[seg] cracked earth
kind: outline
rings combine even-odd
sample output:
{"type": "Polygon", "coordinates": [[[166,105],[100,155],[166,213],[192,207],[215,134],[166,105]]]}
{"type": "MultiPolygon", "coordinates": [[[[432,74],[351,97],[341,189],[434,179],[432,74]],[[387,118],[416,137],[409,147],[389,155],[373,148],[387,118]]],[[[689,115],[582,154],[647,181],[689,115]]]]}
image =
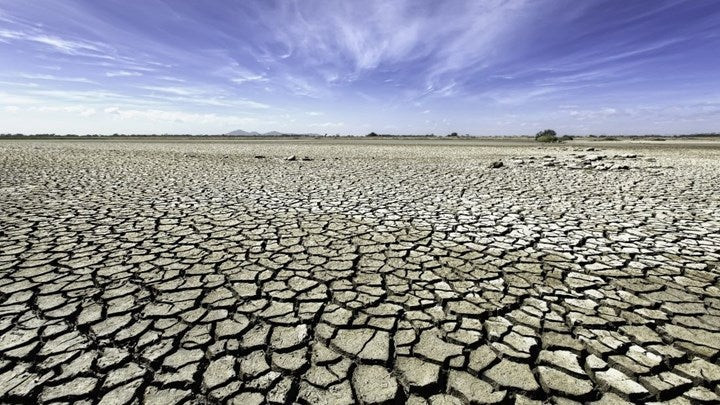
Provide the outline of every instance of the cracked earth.
{"type": "Polygon", "coordinates": [[[719,403],[720,385],[720,141],[576,142],[542,146],[526,141],[452,140],[321,140],[165,141],[156,140],[0,140],[0,402],[135,404],[147,403],[320,404],[380,403],[443,404],[492,403],[719,403]]]}

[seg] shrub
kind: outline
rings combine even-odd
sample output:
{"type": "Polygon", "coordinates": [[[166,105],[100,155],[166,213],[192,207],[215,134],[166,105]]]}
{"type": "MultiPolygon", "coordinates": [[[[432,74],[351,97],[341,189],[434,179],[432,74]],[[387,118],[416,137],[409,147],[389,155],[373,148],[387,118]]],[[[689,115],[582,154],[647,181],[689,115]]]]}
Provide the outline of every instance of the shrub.
{"type": "Polygon", "coordinates": [[[374,132],[372,132],[368,134],[365,136],[370,137],[376,137],[379,135],[374,132]]]}
{"type": "Polygon", "coordinates": [[[458,137],[458,133],[456,132],[453,132],[447,136],[451,137],[458,137]]]}
{"type": "Polygon", "coordinates": [[[553,136],[548,135],[544,135],[539,137],[538,138],[537,136],[535,140],[538,142],[545,142],[547,143],[558,142],[558,138],[553,136]]]}
{"type": "Polygon", "coordinates": [[[551,129],[547,129],[537,133],[535,136],[535,140],[539,142],[557,142],[558,140],[557,135],[555,131],[551,129]]]}
{"type": "Polygon", "coordinates": [[[559,138],[561,142],[562,141],[571,141],[575,139],[572,136],[568,135],[564,135],[559,138]]]}

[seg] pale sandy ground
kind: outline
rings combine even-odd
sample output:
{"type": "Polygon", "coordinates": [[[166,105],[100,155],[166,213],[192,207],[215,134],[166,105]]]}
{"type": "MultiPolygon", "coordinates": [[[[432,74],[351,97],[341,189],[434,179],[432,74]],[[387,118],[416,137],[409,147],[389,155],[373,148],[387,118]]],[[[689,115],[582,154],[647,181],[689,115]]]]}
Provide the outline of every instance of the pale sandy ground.
{"type": "Polygon", "coordinates": [[[107,140],[0,140],[0,402],[171,403],[438,403],[623,403],[628,402],[718,403],[720,385],[720,140],[573,141],[558,145],[537,144],[530,140],[367,139],[107,140]],[[493,161],[503,161],[503,168],[489,168],[493,161]]]}

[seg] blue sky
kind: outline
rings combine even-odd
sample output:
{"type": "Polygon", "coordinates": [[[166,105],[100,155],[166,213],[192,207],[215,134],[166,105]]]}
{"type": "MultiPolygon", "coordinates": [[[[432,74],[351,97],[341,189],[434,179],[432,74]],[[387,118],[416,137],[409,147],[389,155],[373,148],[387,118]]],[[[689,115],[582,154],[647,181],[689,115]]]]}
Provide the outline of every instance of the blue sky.
{"type": "Polygon", "coordinates": [[[375,132],[405,134],[410,133],[531,134],[549,126],[561,133],[680,133],[720,131],[720,2],[713,0],[662,1],[490,0],[294,1],[86,0],[0,0],[0,132],[107,133],[222,133],[241,128],[246,130],[356,134],[375,132]]]}

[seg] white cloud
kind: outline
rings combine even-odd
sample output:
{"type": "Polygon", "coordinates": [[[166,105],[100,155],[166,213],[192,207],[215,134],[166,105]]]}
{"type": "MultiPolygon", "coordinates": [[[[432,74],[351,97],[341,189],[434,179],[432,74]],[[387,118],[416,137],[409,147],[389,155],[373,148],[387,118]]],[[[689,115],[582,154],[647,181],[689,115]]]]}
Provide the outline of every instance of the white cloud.
{"type": "Polygon", "coordinates": [[[80,115],[84,117],[88,117],[96,114],[96,110],[93,108],[89,108],[80,112],[80,115]]]}
{"type": "Polygon", "coordinates": [[[324,65],[334,67],[335,72],[325,72],[325,78],[330,81],[353,81],[360,72],[373,69],[383,64],[414,59],[423,55],[422,49],[425,43],[422,30],[427,27],[423,18],[413,15],[411,2],[376,2],[370,7],[351,2],[309,3],[301,10],[293,3],[283,3],[278,13],[261,17],[269,19],[264,22],[284,49],[281,53],[265,50],[256,56],[261,60],[281,60],[291,58],[300,59],[309,65],[320,66],[324,65]],[[277,24],[277,20],[289,22],[286,24],[277,24]],[[348,60],[352,66],[345,66],[348,60]]]}
{"type": "Polygon", "coordinates": [[[202,91],[189,87],[165,86],[141,86],[140,88],[147,90],[158,92],[165,93],[182,96],[186,96],[197,95],[202,94],[202,91]]]}
{"type": "Polygon", "coordinates": [[[265,82],[269,80],[264,76],[262,75],[249,75],[251,74],[244,76],[238,76],[231,79],[230,80],[235,83],[237,84],[241,84],[247,82],[265,82]]]}
{"type": "Polygon", "coordinates": [[[96,52],[100,50],[97,46],[87,42],[66,40],[55,36],[43,35],[36,35],[34,36],[27,36],[25,39],[48,45],[53,47],[60,51],[70,54],[76,54],[80,51],[88,50],[96,52]]]}
{"type": "Polygon", "coordinates": [[[33,80],[46,80],[51,81],[74,82],[81,83],[96,84],[97,82],[91,80],[83,77],[65,77],[46,74],[21,74],[20,76],[23,78],[33,80]]]}
{"type": "Polygon", "coordinates": [[[492,90],[479,94],[481,96],[487,97],[500,104],[513,105],[521,105],[533,100],[546,97],[561,90],[561,88],[547,86],[538,88],[533,87],[512,89],[506,89],[492,90]]]}
{"type": "Polygon", "coordinates": [[[0,84],[6,85],[14,87],[35,88],[39,87],[40,86],[36,83],[30,82],[24,82],[4,81],[0,81],[0,84]]]}
{"type": "Polygon", "coordinates": [[[622,114],[626,114],[629,112],[626,110],[621,111],[615,108],[609,107],[602,107],[604,108],[591,109],[587,109],[583,110],[573,109],[567,110],[567,114],[575,119],[580,121],[591,120],[595,120],[600,119],[605,120],[611,117],[616,116],[622,114]]]}
{"type": "Polygon", "coordinates": [[[24,36],[23,32],[2,29],[4,30],[0,30],[0,38],[11,39],[22,39],[24,36]]]}
{"type": "Polygon", "coordinates": [[[97,112],[95,108],[80,105],[60,106],[54,105],[56,106],[30,106],[23,108],[11,105],[3,108],[3,112],[16,113],[23,112],[36,113],[51,113],[60,112],[77,114],[82,117],[89,117],[95,115],[97,112]]]}
{"type": "Polygon", "coordinates": [[[515,29],[526,14],[526,0],[492,1],[444,4],[433,7],[434,16],[428,15],[413,1],[381,1],[361,2],[305,3],[302,8],[293,3],[283,3],[278,12],[265,16],[264,24],[287,52],[279,57],[267,49],[256,56],[278,60],[287,55],[292,55],[293,60],[312,66],[324,68],[318,71],[329,81],[355,81],[365,72],[398,63],[406,64],[429,57],[422,62],[428,67],[419,70],[428,71],[428,79],[435,89],[447,87],[441,80],[446,73],[467,69],[477,69],[483,66],[488,55],[500,52],[495,46],[508,30],[515,29]],[[277,21],[288,22],[280,25],[277,21]]]}
{"type": "Polygon", "coordinates": [[[26,95],[7,93],[0,91],[0,102],[5,103],[12,105],[17,105],[15,104],[24,105],[36,104],[42,102],[42,99],[26,95]]]}
{"type": "Polygon", "coordinates": [[[139,100],[135,97],[119,93],[101,90],[89,90],[85,91],[79,90],[56,90],[52,89],[46,90],[39,90],[34,89],[26,91],[27,95],[34,97],[34,100],[40,100],[50,98],[56,101],[71,103],[90,103],[113,102],[121,102],[125,104],[132,104],[148,103],[148,100],[139,100]]]}
{"type": "Polygon", "coordinates": [[[186,80],[179,78],[171,76],[160,76],[156,78],[167,81],[180,82],[186,82],[186,80]]]}
{"type": "Polygon", "coordinates": [[[344,122],[325,122],[323,123],[314,124],[313,126],[324,128],[341,127],[345,126],[344,122]]]}
{"type": "Polygon", "coordinates": [[[120,107],[108,107],[103,110],[103,112],[121,120],[143,120],[173,122],[208,125],[206,124],[217,124],[229,126],[236,125],[242,125],[255,122],[256,118],[225,115],[220,115],[212,113],[208,114],[204,114],[173,110],[145,109],[141,110],[137,109],[128,109],[120,107]]]}
{"type": "Polygon", "coordinates": [[[169,86],[141,86],[140,88],[154,92],[154,93],[147,96],[156,99],[176,103],[185,103],[201,105],[208,105],[222,107],[231,107],[261,109],[266,109],[271,106],[263,103],[223,94],[222,90],[214,92],[210,89],[204,89],[193,87],[169,86]]]}
{"type": "Polygon", "coordinates": [[[133,71],[121,70],[117,71],[112,71],[106,72],[106,76],[109,77],[131,77],[142,76],[142,73],[133,71]]]}
{"type": "Polygon", "coordinates": [[[257,72],[242,66],[231,58],[222,53],[213,53],[211,57],[220,59],[224,65],[224,66],[218,69],[213,73],[216,75],[222,77],[236,84],[242,84],[252,82],[266,82],[270,79],[263,73],[257,72]]]}
{"type": "Polygon", "coordinates": [[[42,44],[50,47],[60,52],[71,55],[87,54],[89,53],[98,55],[107,50],[107,46],[103,44],[87,41],[82,41],[65,39],[60,37],[39,32],[33,32],[13,30],[0,30],[0,38],[11,40],[22,40],[42,44]]]}
{"type": "Polygon", "coordinates": [[[292,94],[299,96],[303,96],[313,98],[321,98],[328,95],[328,91],[324,86],[313,84],[306,78],[288,74],[281,78],[276,79],[276,83],[284,88],[292,94]]]}

